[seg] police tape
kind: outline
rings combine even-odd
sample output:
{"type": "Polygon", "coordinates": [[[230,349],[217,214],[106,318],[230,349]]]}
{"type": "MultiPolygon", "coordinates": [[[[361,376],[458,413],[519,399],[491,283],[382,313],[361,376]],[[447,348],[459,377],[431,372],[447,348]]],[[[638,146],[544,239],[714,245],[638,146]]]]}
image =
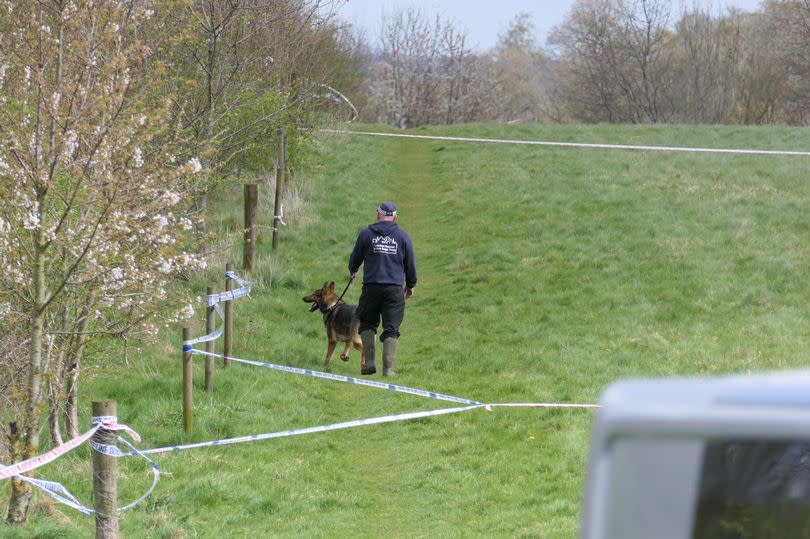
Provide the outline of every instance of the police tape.
{"type": "MultiPolygon", "coordinates": [[[[96,443],[91,440],[91,447],[96,451],[112,457],[129,456],[137,455],[143,458],[149,462],[153,473],[153,477],[152,484],[144,494],[134,501],[122,507],[116,509],[120,512],[125,511],[136,506],[146,499],[154,490],[160,478],[160,472],[159,467],[155,461],[150,458],[132,444],[120,436],[117,436],[118,441],[128,446],[132,450],[128,452],[123,452],[116,446],[96,443]]],[[[90,512],[96,512],[91,509],[90,512]]]]}
{"type": "MultiPolygon", "coordinates": [[[[478,401],[430,391],[371,380],[352,377],[308,369],[274,364],[229,356],[228,359],[234,362],[286,372],[301,375],[349,383],[415,395],[434,399],[467,404],[479,405],[484,404],[478,401]]],[[[204,356],[220,358],[225,358],[223,355],[192,349],[190,353],[204,356]]]]}
{"type": "Polygon", "coordinates": [[[703,153],[710,153],[754,155],[801,156],[805,157],[810,156],[810,152],[806,151],[782,150],[766,150],[730,148],[682,147],[612,144],[586,143],[508,139],[480,138],[394,133],[356,131],[352,130],[320,129],[321,132],[346,135],[404,138],[428,140],[468,142],[525,145],[555,147],[628,150],[703,153]]]}
{"type": "Polygon", "coordinates": [[[74,449],[92,437],[95,432],[101,428],[108,430],[122,430],[126,432],[136,441],[141,441],[137,433],[126,425],[117,423],[117,418],[110,416],[96,416],[91,419],[91,423],[95,426],[83,434],[72,439],[54,448],[47,452],[12,465],[0,468],[0,480],[30,472],[53,461],[74,449]]]}
{"type": "Polygon", "coordinates": [[[339,430],[363,426],[373,425],[431,417],[462,412],[484,407],[483,403],[467,406],[406,413],[355,420],[325,425],[280,431],[271,433],[250,435],[232,438],[150,449],[141,449],[136,452],[118,452],[115,456],[127,456],[165,453],[198,448],[220,446],[253,441],[271,439],[339,430]]]}
{"type": "Polygon", "coordinates": [[[84,505],[68,490],[60,483],[22,476],[16,476],[14,477],[40,489],[55,500],[86,515],[92,514],[94,510],[84,505]]]}
{"type": "Polygon", "coordinates": [[[249,296],[251,289],[251,283],[241,278],[234,271],[227,271],[225,274],[227,280],[235,280],[239,285],[238,289],[227,291],[221,293],[206,295],[206,307],[213,307],[223,322],[216,330],[209,334],[186,341],[183,341],[184,351],[192,350],[193,345],[211,341],[218,339],[222,334],[224,330],[224,313],[220,304],[227,301],[231,301],[242,297],[249,296]]]}
{"type": "Polygon", "coordinates": [[[83,434],[72,439],[54,448],[47,452],[12,465],[0,468],[0,480],[16,476],[30,472],[53,461],[74,449],[89,439],[103,425],[97,424],[92,428],[83,434]]]}
{"type": "MultiPolygon", "coordinates": [[[[48,452],[43,454],[7,467],[0,465],[0,479],[12,477],[27,483],[40,489],[55,500],[86,515],[93,514],[95,510],[82,504],[69,490],[60,483],[46,480],[28,477],[20,474],[28,473],[56,459],[89,440],[92,448],[101,452],[106,452],[110,446],[104,446],[91,441],[92,436],[100,429],[127,432],[137,443],[141,440],[140,436],[132,429],[126,425],[119,424],[116,416],[93,416],[91,420],[92,427],[89,431],[62,444],[48,452]]],[[[144,455],[140,455],[137,448],[119,435],[118,440],[131,448],[134,454],[138,454],[150,462],[153,470],[153,482],[147,492],[135,501],[117,510],[122,511],[132,508],[148,497],[154,489],[159,479],[159,469],[156,463],[144,455]]]]}
{"type": "Polygon", "coordinates": [[[485,405],[485,408],[489,410],[496,407],[513,408],[599,408],[602,406],[597,404],[573,403],[534,403],[530,402],[522,403],[517,402],[515,403],[493,403],[485,405]]]}
{"type": "Polygon", "coordinates": [[[170,453],[184,450],[228,445],[247,442],[340,430],[364,426],[411,420],[457,413],[482,408],[489,411],[496,407],[532,407],[555,408],[598,408],[600,405],[584,404],[550,403],[495,403],[489,404],[477,403],[466,406],[416,412],[403,413],[385,416],[354,420],[332,424],[280,431],[271,433],[250,435],[188,444],[147,449],[136,449],[130,445],[134,451],[124,452],[113,446],[97,449],[115,457],[121,457],[139,455],[144,457],[148,454],[170,453]]]}

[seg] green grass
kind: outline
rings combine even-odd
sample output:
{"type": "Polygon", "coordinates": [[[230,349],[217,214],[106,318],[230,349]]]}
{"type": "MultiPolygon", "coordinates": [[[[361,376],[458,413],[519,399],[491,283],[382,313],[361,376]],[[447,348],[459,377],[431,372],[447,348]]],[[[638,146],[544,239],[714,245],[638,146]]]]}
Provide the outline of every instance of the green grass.
{"type": "MultiPolygon", "coordinates": [[[[294,181],[304,202],[281,232],[281,250],[271,253],[269,229],[262,229],[253,298],[235,303],[235,356],[320,370],[325,344],[320,316],[308,313],[300,298],[329,279],[341,290],[346,282],[346,261],[358,231],[372,220],[379,200],[393,199],[416,245],[420,284],[407,308],[399,350],[396,383],[491,402],[596,402],[607,383],[627,376],[706,375],[801,367],[810,350],[805,274],[810,263],[807,158],[689,154],[555,148],[344,136],[325,136],[294,181]]],[[[164,477],[148,502],[124,515],[120,526],[125,537],[576,537],[578,529],[592,411],[583,410],[494,409],[415,421],[156,456],[164,477]]],[[[194,434],[182,435],[179,328],[171,328],[160,344],[129,352],[129,366],[116,357],[82,387],[86,413],[91,399],[117,399],[120,419],[140,431],[146,448],[297,428],[453,404],[238,365],[217,371],[213,396],[202,392],[202,360],[196,360],[194,434]]],[[[810,148],[810,131],[790,128],[499,125],[479,124],[413,130],[442,135],[634,144],[805,150],[810,148]]],[[[0,526],[2,536],[85,537],[92,533],[93,521],[38,498],[32,524],[18,531],[0,526]]],[[[42,469],[42,477],[62,481],[89,504],[91,484],[86,447],[42,469]]],[[[150,483],[149,469],[138,458],[121,462],[120,499],[136,498],[150,483]]],[[[236,231],[241,225],[241,190],[234,187],[212,204],[215,226],[236,231]]],[[[209,282],[221,286],[220,266],[188,283],[200,296],[209,282]]],[[[335,361],[329,370],[354,377],[360,370],[356,351],[348,364],[335,361]]],[[[345,298],[355,303],[361,288],[354,284],[345,298]]],[[[260,212],[269,226],[273,210],[268,203],[260,212]]]]}

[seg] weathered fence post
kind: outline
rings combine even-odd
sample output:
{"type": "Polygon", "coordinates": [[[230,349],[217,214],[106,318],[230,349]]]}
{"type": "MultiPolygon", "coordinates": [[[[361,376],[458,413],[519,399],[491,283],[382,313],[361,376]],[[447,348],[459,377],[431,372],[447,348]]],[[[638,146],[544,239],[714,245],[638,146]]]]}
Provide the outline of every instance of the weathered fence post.
{"type": "MultiPolygon", "coordinates": [[[[230,366],[231,362],[230,358],[232,351],[232,331],[233,327],[232,312],[232,301],[230,299],[224,302],[224,327],[223,346],[224,366],[226,367],[230,366]]],[[[234,270],[234,263],[226,263],[226,275],[225,288],[226,292],[233,290],[233,280],[228,275],[234,270]]]]}
{"type": "Polygon", "coordinates": [[[256,221],[258,202],[258,185],[254,183],[250,184],[246,184],[244,188],[244,228],[243,269],[247,272],[253,271],[254,266],[256,249],[257,233],[256,221]]]}
{"type": "Polygon", "coordinates": [[[272,235],[272,249],[277,251],[279,240],[279,228],[282,219],[281,214],[281,198],[284,179],[284,174],[286,166],[286,143],[285,128],[276,129],[279,136],[279,147],[278,160],[276,174],[276,184],[274,208],[273,237],[272,235]]]}
{"type": "MultiPolygon", "coordinates": [[[[205,361],[205,380],[204,385],[205,391],[209,393],[213,391],[214,363],[214,358],[207,354],[205,361]]],[[[216,315],[215,307],[212,305],[206,307],[206,319],[205,334],[209,335],[215,331],[216,315]]],[[[214,341],[210,340],[205,343],[206,352],[210,354],[214,354],[214,341]]],[[[215,293],[214,287],[208,286],[206,294],[206,305],[207,303],[207,298],[211,296],[215,293]]]]}
{"type": "MultiPolygon", "coordinates": [[[[119,539],[119,527],[117,511],[117,465],[115,457],[93,450],[92,455],[93,477],[93,495],[96,518],[96,539],[119,539]]],[[[116,416],[116,402],[111,400],[92,401],[92,416],[95,418],[116,416]]],[[[93,434],[92,441],[104,445],[116,445],[116,433],[101,427],[93,434]]]]}
{"type": "MultiPolygon", "coordinates": [[[[192,358],[191,347],[184,344],[183,349],[183,358],[182,362],[183,376],[183,416],[184,432],[191,433],[192,429],[193,415],[192,388],[192,358]]],[[[185,326],[182,331],[184,343],[191,340],[191,327],[185,326]]]]}

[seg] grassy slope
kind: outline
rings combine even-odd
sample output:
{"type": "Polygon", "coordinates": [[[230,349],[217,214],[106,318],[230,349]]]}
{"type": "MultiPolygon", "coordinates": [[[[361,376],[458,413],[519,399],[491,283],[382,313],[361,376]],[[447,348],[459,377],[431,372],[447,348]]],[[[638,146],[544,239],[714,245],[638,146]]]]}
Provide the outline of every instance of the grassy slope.
{"type": "MultiPolygon", "coordinates": [[[[241,357],[319,369],[325,347],[320,318],[307,312],[299,298],[328,279],[345,286],[346,259],[357,232],[372,219],[375,206],[382,199],[396,200],[403,225],[415,239],[420,275],[416,296],[409,302],[400,348],[397,383],[493,402],[524,401],[595,402],[604,386],[619,377],[680,374],[699,375],[801,366],[808,352],[806,269],[809,263],[806,158],[699,155],[533,147],[331,136],[306,172],[302,193],[311,203],[282,232],[282,251],[270,253],[268,231],[259,242],[260,261],[252,300],[237,304],[235,354],[241,357]]],[[[164,477],[148,503],[126,515],[121,526],[126,537],[361,536],[365,537],[478,536],[571,538],[577,531],[591,411],[504,409],[323,434],[158,456],[164,477]]],[[[164,343],[130,356],[130,367],[112,366],[85,388],[85,398],[116,398],[122,419],[142,432],[145,447],[279,430],[444,406],[424,399],[239,366],[218,370],[215,394],[195,393],[195,433],[181,436],[178,331],[164,343]]],[[[518,126],[473,125],[428,129],[435,134],[636,144],[807,149],[808,133],[802,129],[714,127],[518,126]]],[[[90,481],[85,448],[49,466],[42,476],[62,480],[87,501],[90,481]]],[[[54,525],[39,517],[21,536],[87,536],[93,523],[66,510],[67,521],[54,525]]],[[[149,483],[147,473],[138,461],[123,462],[122,498],[132,499],[149,483]]],[[[224,227],[239,227],[239,189],[224,195],[214,221],[224,227]]],[[[335,363],[331,371],[354,376],[359,369],[355,351],[349,364],[335,363]]],[[[199,293],[221,277],[215,270],[191,283],[199,293]]],[[[346,298],[356,302],[360,287],[354,286],[346,298]]]]}

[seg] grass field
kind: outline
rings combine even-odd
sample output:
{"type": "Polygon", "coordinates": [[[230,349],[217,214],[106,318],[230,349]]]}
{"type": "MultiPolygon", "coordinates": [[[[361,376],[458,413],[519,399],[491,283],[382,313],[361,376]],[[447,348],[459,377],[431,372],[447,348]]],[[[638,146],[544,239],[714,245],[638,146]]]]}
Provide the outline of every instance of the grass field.
{"type": "MultiPolygon", "coordinates": [[[[308,313],[301,297],[331,279],[341,291],[347,279],[346,262],[358,230],[372,221],[379,200],[393,199],[416,246],[420,282],[407,308],[399,350],[396,383],[488,402],[595,402],[606,385],[622,377],[719,374],[802,367],[810,351],[806,273],[810,262],[810,186],[807,157],[739,156],[534,147],[337,135],[321,137],[295,178],[295,204],[289,204],[279,252],[270,252],[270,230],[262,228],[252,298],[236,302],[234,356],[320,370],[326,345],[320,315],[308,313]]],[[[155,457],[164,475],[152,497],[121,519],[123,537],[534,537],[567,539],[577,537],[592,410],[495,409],[328,433],[188,451],[155,457]]],[[[121,420],[141,432],[144,448],[313,426],[361,418],[453,406],[424,398],[238,365],[217,369],[214,394],[202,392],[202,359],[197,360],[194,434],[182,435],[179,328],[172,328],[158,345],[129,351],[125,366],[122,348],[98,366],[90,365],[82,394],[86,416],[92,399],[115,398],[121,420]]],[[[508,126],[480,124],[414,131],[445,135],[653,145],[808,150],[810,131],[786,128],[636,126],[508,126]]],[[[38,497],[31,525],[17,529],[0,526],[3,537],[89,537],[94,521],[38,497]]],[[[91,477],[86,447],[42,469],[41,477],[61,481],[89,504],[91,477]]],[[[241,188],[222,189],[210,222],[223,232],[241,228],[241,188]]],[[[120,499],[132,500],[148,487],[151,474],[138,458],[121,461],[120,499]]],[[[208,283],[221,287],[225,256],[187,284],[202,296],[208,283]]],[[[333,362],[330,372],[358,376],[360,359],[353,351],[350,363],[333,362]]],[[[273,221],[270,196],[260,211],[265,226],[273,221]]],[[[361,288],[354,284],[345,299],[356,303],[361,288]]],[[[198,335],[203,326],[201,310],[195,321],[198,335]]],[[[232,260],[242,260],[236,245],[232,260]]]]}

